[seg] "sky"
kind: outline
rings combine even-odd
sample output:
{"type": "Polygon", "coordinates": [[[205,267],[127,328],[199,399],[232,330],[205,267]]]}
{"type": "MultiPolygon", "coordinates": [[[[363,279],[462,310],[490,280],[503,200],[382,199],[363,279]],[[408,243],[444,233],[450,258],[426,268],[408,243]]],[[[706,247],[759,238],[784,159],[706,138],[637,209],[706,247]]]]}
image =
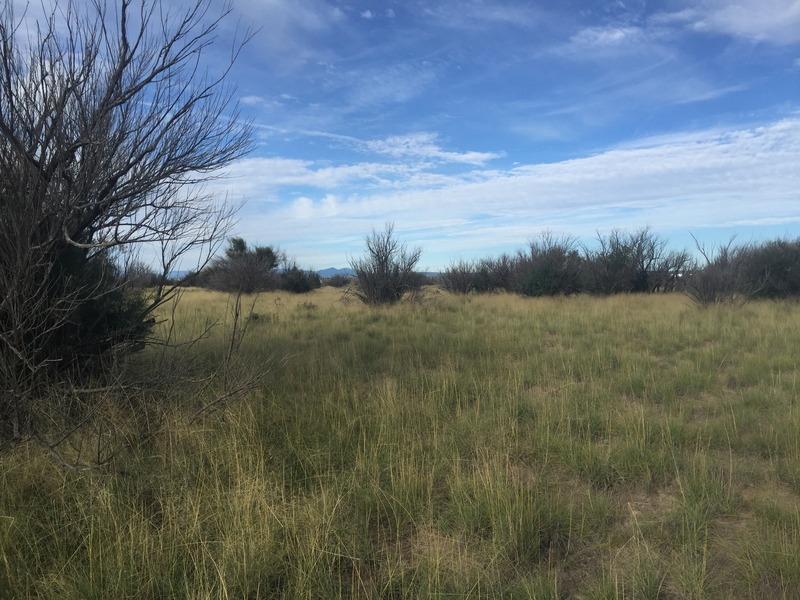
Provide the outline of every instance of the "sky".
{"type": "Polygon", "coordinates": [[[251,154],[233,164],[211,189],[243,203],[233,232],[252,244],[277,246],[305,268],[343,267],[363,253],[365,236],[391,222],[399,239],[422,250],[421,268],[438,271],[456,260],[481,258],[519,250],[543,231],[574,236],[585,243],[616,228],[630,232],[647,226],[676,248],[692,248],[692,235],[710,247],[735,237],[742,242],[800,236],[800,0],[236,0],[208,57],[210,65],[230,50],[230,40],[246,26],[255,32],[230,73],[243,115],[253,121],[256,145],[251,154]]]}

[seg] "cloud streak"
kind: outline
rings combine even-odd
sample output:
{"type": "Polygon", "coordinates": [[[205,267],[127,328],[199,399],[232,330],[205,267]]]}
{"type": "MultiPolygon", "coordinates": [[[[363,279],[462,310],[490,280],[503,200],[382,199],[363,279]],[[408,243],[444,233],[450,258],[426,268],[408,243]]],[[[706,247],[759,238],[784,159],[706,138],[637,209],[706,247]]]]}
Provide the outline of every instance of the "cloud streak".
{"type": "Polygon", "coordinates": [[[408,158],[429,159],[451,163],[460,163],[476,165],[482,165],[503,155],[498,153],[478,152],[474,151],[464,152],[456,152],[446,151],[440,148],[437,143],[437,134],[422,133],[399,136],[393,136],[386,139],[369,141],[364,143],[364,147],[370,151],[391,156],[397,158],[408,158]]]}
{"type": "Polygon", "coordinates": [[[701,0],[696,6],[666,16],[677,22],[682,21],[695,31],[720,33],[772,44],[792,44],[800,42],[800,3],[796,0],[701,0]]]}

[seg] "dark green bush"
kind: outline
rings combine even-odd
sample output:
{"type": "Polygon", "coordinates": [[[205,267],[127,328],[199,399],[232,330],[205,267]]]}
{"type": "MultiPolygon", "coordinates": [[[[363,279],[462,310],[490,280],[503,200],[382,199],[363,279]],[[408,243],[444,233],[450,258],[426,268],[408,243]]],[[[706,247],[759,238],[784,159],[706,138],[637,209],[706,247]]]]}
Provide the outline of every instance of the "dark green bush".
{"type": "Polygon", "coordinates": [[[319,276],[316,272],[300,270],[295,264],[281,273],[279,277],[279,285],[281,289],[293,293],[306,293],[318,288],[321,286],[321,281],[319,276]]]}
{"type": "Polygon", "coordinates": [[[582,259],[577,250],[577,240],[567,236],[557,238],[546,232],[537,240],[531,242],[527,253],[520,252],[517,257],[516,265],[518,289],[523,295],[538,296],[569,295],[579,293],[581,286],[582,259]]]}
{"type": "Polygon", "coordinates": [[[243,238],[236,237],[229,239],[229,245],[225,252],[225,256],[214,259],[208,268],[195,279],[195,285],[223,291],[247,294],[275,289],[279,287],[278,267],[285,259],[281,253],[265,246],[249,247],[243,238]]]}
{"type": "Polygon", "coordinates": [[[744,276],[754,291],[753,296],[764,298],[786,298],[800,295],[800,239],[793,241],[782,239],[778,239],[759,246],[750,247],[746,254],[743,266],[744,276]]]}
{"type": "Polygon", "coordinates": [[[336,288],[342,288],[347,286],[352,282],[352,278],[348,276],[340,274],[337,274],[324,280],[325,285],[330,286],[336,288]]]}

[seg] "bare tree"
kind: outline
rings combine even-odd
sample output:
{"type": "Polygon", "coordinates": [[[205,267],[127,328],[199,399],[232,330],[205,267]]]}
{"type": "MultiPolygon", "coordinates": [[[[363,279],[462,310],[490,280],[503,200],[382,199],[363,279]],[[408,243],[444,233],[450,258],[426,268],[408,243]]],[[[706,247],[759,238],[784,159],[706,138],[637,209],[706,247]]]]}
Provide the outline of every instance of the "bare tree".
{"type": "Polygon", "coordinates": [[[715,304],[741,304],[756,294],[764,285],[765,279],[755,280],[747,276],[746,268],[753,249],[750,245],[735,246],[733,237],[725,244],[709,249],[704,246],[693,236],[697,250],[705,263],[695,267],[686,274],[685,293],[695,302],[701,306],[709,306],[715,304]]]}
{"type": "Polygon", "coordinates": [[[497,257],[490,257],[482,259],[478,262],[477,266],[475,282],[475,291],[480,292],[513,291],[516,286],[515,280],[516,276],[515,261],[514,257],[506,253],[504,253],[497,257]]]}
{"type": "Polygon", "coordinates": [[[440,280],[442,287],[448,292],[460,294],[467,294],[475,290],[477,267],[475,262],[462,259],[453,262],[441,273],[440,280]]]}
{"type": "Polygon", "coordinates": [[[390,304],[401,300],[406,293],[415,289],[417,279],[414,270],[421,256],[421,248],[408,249],[394,237],[394,225],[387,223],[383,232],[374,231],[366,240],[366,257],[349,261],[356,277],[349,292],[363,302],[369,304],[390,304]]]}
{"type": "Polygon", "coordinates": [[[634,275],[632,291],[637,292],[670,292],[675,290],[680,276],[686,269],[690,262],[689,254],[685,251],[669,251],[667,240],[658,236],[648,226],[630,234],[627,239],[633,259],[633,271],[634,275]]]}
{"type": "Polygon", "coordinates": [[[667,241],[655,234],[650,228],[646,227],[631,233],[613,230],[606,237],[598,233],[596,249],[584,248],[585,279],[588,290],[593,293],[608,294],[631,292],[635,293],[665,291],[673,291],[682,272],[686,269],[689,262],[689,254],[683,251],[669,251],[667,241]]]}
{"type": "MultiPolygon", "coordinates": [[[[13,0],[4,0],[0,10],[0,433],[6,439],[21,439],[35,432],[37,407],[44,402],[40,387],[85,371],[100,358],[141,343],[154,309],[176,291],[161,283],[148,298],[130,294],[120,264],[146,244],[159,248],[162,283],[183,257],[193,257],[202,268],[225,237],[234,209],[204,192],[202,185],[251,148],[250,125],[241,121],[225,79],[230,66],[213,76],[202,65],[203,54],[215,41],[219,25],[229,8],[213,16],[211,0],[191,0],[175,13],[159,0],[118,0],[109,12],[104,1],[54,3],[47,17],[32,31],[13,13],[13,0]]],[[[244,39],[233,42],[232,62],[244,39]]]]}

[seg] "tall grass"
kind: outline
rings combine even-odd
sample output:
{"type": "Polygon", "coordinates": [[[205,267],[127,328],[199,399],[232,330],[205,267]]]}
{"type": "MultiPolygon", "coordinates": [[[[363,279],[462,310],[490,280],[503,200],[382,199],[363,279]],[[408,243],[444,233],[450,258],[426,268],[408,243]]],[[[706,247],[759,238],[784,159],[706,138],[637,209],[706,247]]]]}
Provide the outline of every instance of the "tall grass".
{"type": "MultiPolygon", "coordinates": [[[[122,454],[107,469],[78,473],[60,468],[34,446],[21,446],[0,457],[0,598],[497,598],[800,598],[800,455],[797,375],[800,352],[800,307],[791,303],[757,302],[741,307],[697,308],[678,296],[525,299],[504,295],[457,297],[432,292],[421,302],[376,309],[340,304],[338,291],[326,288],[301,297],[267,294],[255,299],[234,369],[268,368],[260,386],[238,401],[200,419],[190,419],[205,388],[189,382],[176,397],[163,398],[163,424],[156,434],[122,454]]],[[[226,296],[191,290],[171,314],[173,339],[188,339],[218,320],[220,325],[184,352],[195,370],[223,366],[232,325],[230,300],[226,296]]],[[[154,368],[155,354],[138,357],[131,369],[154,368]]]]}

